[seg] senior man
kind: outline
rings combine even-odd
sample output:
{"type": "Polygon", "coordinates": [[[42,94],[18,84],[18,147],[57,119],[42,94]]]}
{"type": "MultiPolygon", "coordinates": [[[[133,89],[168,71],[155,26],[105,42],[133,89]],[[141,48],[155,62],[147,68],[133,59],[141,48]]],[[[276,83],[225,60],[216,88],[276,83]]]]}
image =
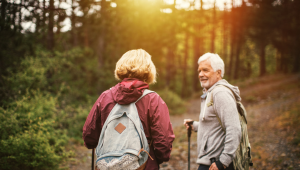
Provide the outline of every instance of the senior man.
{"type": "Polygon", "coordinates": [[[199,164],[198,170],[220,170],[224,169],[229,170],[234,169],[233,165],[233,161],[235,154],[235,152],[240,142],[241,136],[241,129],[236,101],[240,101],[239,91],[238,87],[231,85],[224,79],[222,79],[224,75],[224,63],[218,54],[207,53],[199,58],[198,63],[199,64],[198,71],[198,76],[203,90],[203,94],[201,97],[201,111],[199,117],[199,121],[194,121],[191,119],[184,119],[184,124],[188,129],[188,123],[192,123],[193,130],[197,132],[197,159],[196,163],[199,164]],[[223,125],[224,131],[222,128],[221,123],[223,125]]]}

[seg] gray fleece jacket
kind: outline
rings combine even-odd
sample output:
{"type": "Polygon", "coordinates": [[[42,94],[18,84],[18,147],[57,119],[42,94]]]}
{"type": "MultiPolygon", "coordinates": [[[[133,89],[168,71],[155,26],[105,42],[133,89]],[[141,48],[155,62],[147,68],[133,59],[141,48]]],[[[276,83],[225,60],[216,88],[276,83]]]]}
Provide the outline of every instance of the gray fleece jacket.
{"type": "Polygon", "coordinates": [[[240,142],[241,138],[241,129],[237,107],[235,100],[241,101],[240,93],[238,87],[229,84],[224,78],[216,83],[201,96],[201,111],[199,117],[199,121],[194,121],[193,125],[194,131],[197,131],[197,151],[198,157],[196,162],[199,164],[211,165],[210,158],[215,158],[227,167],[232,162],[235,155],[235,152],[240,142]],[[211,100],[211,93],[213,89],[213,105],[207,106],[207,105],[211,100]],[[216,115],[217,114],[223,124],[221,125],[226,129],[226,134],[223,130],[216,115]],[[234,95],[228,88],[224,87],[225,86],[229,87],[234,93],[234,95]],[[218,85],[224,85],[224,86],[216,86],[218,85]]]}

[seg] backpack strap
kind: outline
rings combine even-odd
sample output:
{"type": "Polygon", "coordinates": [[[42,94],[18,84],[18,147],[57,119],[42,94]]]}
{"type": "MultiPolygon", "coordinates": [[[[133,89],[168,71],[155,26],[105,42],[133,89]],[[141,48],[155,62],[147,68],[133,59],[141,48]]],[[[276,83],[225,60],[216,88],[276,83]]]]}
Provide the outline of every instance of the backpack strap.
{"type": "Polygon", "coordinates": [[[138,102],[138,101],[146,95],[150,93],[155,93],[155,92],[148,89],[145,89],[142,96],[135,101],[134,103],[138,102]]]}
{"type": "MultiPolygon", "coordinates": [[[[213,106],[214,102],[213,101],[213,93],[212,93],[215,88],[219,86],[221,86],[225,87],[231,91],[234,97],[236,103],[237,101],[233,91],[229,88],[226,86],[222,85],[218,85],[212,89],[210,97],[210,101],[211,102],[207,103],[207,107],[212,106],[213,106]]],[[[217,113],[216,116],[222,129],[223,129],[224,133],[226,133],[226,131],[222,124],[222,123],[217,113]]]]}
{"type": "MultiPolygon", "coordinates": [[[[235,99],[237,106],[238,112],[244,119],[247,125],[248,120],[247,122],[246,114],[245,113],[244,114],[245,109],[241,102],[239,100],[238,102],[234,92],[233,91],[233,90],[228,87],[224,85],[216,85],[218,86],[222,86],[230,90],[232,93],[235,99]],[[240,110],[244,110],[244,111],[242,111],[240,110]]],[[[213,106],[213,100],[211,96],[211,102],[213,106]]]]}
{"type": "Polygon", "coordinates": [[[211,102],[207,103],[207,107],[212,106],[214,104],[213,101],[213,93],[212,93],[215,88],[219,86],[221,86],[225,87],[231,91],[235,99],[236,103],[237,101],[236,96],[235,96],[233,91],[232,91],[233,90],[224,85],[218,85],[215,87],[214,88],[211,92],[210,101],[211,102]]]}

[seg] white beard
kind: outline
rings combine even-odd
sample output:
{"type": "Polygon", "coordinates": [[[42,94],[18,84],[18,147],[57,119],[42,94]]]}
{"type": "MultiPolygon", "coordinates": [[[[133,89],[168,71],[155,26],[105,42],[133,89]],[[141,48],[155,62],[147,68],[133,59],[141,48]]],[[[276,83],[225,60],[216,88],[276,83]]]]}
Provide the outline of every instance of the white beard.
{"type": "Polygon", "coordinates": [[[209,81],[207,81],[204,83],[203,84],[200,80],[201,87],[204,88],[208,87],[209,85],[209,81]]]}

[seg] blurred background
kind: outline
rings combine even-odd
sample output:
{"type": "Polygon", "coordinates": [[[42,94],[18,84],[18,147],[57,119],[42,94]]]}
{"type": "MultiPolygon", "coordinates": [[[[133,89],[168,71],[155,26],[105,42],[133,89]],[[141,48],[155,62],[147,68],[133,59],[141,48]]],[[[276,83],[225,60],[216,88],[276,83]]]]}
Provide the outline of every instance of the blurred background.
{"type": "Polygon", "coordinates": [[[300,65],[300,0],[295,0],[0,0],[0,112],[0,169],[77,169],[88,169],[90,158],[84,149],[81,137],[83,124],[92,106],[100,94],[117,83],[113,75],[116,62],[128,50],[142,48],[150,54],[158,72],[157,84],[151,86],[168,104],[173,125],[179,138],[175,142],[170,164],[164,164],[162,168],[169,169],[185,169],[186,162],[175,161],[182,160],[186,138],[184,129],[181,125],[182,118],[188,116],[197,117],[199,113],[201,89],[197,74],[197,59],[206,52],[218,53],[225,63],[225,79],[235,85],[239,85],[246,107],[254,109],[250,123],[260,125],[273,120],[281,122],[279,127],[270,126],[262,127],[260,134],[257,126],[250,126],[249,132],[254,144],[255,169],[266,169],[279,168],[300,169],[299,154],[300,142],[299,123],[300,119],[299,96],[300,82],[299,77],[300,65]],[[265,139],[254,141],[268,129],[276,132],[283,129],[283,136],[277,135],[268,138],[270,142],[290,136],[285,144],[278,142],[274,149],[264,150],[268,144],[265,139]],[[267,105],[273,105],[267,111],[269,117],[261,118],[262,114],[254,115],[267,105]],[[280,151],[280,146],[290,146],[293,151],[280,151]],[[262,124],[256,120],[264,120],[262,124]]]}

